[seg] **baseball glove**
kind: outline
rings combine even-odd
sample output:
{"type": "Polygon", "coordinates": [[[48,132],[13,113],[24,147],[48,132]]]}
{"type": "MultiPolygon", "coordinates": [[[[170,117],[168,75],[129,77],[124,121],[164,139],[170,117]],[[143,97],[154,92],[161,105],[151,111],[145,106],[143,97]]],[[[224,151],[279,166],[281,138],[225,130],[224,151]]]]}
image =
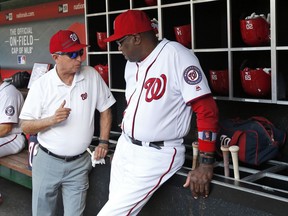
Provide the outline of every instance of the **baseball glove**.
{"type": "Polygon", "coordinates": [[[17,88],[27,88],[29,82],[30,76],[30,74],[26,71],[21,71],[23,72],[18,72],[13,75],[12,78],[12,84],[17,88]]]}

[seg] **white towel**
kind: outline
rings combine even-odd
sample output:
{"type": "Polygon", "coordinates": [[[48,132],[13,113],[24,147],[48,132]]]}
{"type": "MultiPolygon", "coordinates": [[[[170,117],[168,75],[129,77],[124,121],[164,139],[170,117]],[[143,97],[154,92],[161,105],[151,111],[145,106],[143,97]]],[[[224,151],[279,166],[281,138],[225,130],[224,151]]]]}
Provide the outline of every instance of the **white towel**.
{"type": "Polygon", "coordinates": [[[94,155],[95,151],[91,152],[91,151],[88,147],[87,150],[91,156],[92,167],[93,166],[94,168],[96,164],[105,164],[105,159],[103,158],[99,160],[94,159],[94,155]]]}
{"type": "Polygon", "coordinates": [[[105,164],[105,159],[104,158],[97,160],[94,159],[94,152],[96,151],[93,151],[91,157],[92,165],[94,168],[96,164],[105,164]]]}

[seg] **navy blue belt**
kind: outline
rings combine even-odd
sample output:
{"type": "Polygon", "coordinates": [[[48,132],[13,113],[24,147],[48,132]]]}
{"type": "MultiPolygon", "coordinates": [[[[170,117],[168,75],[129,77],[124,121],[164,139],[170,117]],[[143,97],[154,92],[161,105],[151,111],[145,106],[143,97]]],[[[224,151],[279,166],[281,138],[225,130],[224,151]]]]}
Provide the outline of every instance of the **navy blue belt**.
{"type": "Polygon", "coordinates": [[[61,156],[53,153],[46,148],[44,147],[40,144],[39,145],[40,149],[41,149],[46,153],[49,155],[50,155],[56,158],[61,159],[67,162],[69,162],[75,160],[79,158],[87,152],[85,151],[82,153],[78,155],[74,156],[61,156]]]}
{"type": "MultiPolygon", "coordinates": [[[[155,142],[156,141],[152,142],[149,142],[149,147],[152,147],[160,150],[162,145],[163,148],[164,144],[164,141],[159,141],[155,142]]],[[[136,145],[143,146],[142,144],[143,142],[139,140],[133,138],[129,136],[130,139],[132,143],[136,145]]]]}

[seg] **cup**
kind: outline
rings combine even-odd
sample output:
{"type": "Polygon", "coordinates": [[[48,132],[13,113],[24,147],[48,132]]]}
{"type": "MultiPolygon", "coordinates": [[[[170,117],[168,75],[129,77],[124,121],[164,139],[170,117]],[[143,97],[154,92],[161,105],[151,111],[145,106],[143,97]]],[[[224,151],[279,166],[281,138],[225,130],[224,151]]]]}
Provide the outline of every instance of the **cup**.
{"type": "Polygon", "coordinates": [[[107,42],[102,41],[107,38],[107,32],[96,32],[97,42],[98,45],[100,49],[106,51],[107,49],[107,42]]]}
{"type": "Polygon", "coordinates": [[[177,41],[183,45],[188,48],[191,48],[191,26],[190,24],[186,24],[188,25],[176,26],[175,25],[174,30],[175,36],[177,41]]]}

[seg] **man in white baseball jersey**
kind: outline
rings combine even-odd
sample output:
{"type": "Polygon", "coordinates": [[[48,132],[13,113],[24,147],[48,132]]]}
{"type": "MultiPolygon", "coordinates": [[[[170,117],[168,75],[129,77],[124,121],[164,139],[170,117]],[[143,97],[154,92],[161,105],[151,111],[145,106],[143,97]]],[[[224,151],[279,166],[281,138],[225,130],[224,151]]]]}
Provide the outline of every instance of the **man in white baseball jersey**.
{"type": "Polygon", "coordinates": [[[97,216],[136,215],[159,187],[181,168],[185,160],[185,147],[183,143],[183,137],[189,132],[192,112],[196,113],[197,117],[198,137],[200,156],[200,166],[188,174],[184,187],[190,187],[193,197],[203,196],[207,197],[210,189],[209,185],[213,175],[213,168],[216,134],[218,127],[218,109],[210,91],[206,78],[196,57],[191,51],[180,44],[166,39],[159,41],[151,25],[150,19],[143,11],[135,10],[129,10],[116,17],[114,24],[114,33],[106,41],[116,41],[118,48],[127,60],[125,71],[127,108],[124,112],[122,124],[122,133],[118,141],[112,163],[109,191],[109,199],[97,216]],[[203,138],[203,134],[210,134],[209,138],[203,138]]]}
{"type": "Polygon", "coordinates": [[[7,155],[19,153],[25,146],[25,138],[23,134],[22,136],[22,131],[19,124],[19,117],[24,101],[23,96],[19,90],[10,83],[3,81],[0,75],[0,158],[7,155]]]}
{"type": "Polygon", "coordinates": [[[32,182],[32,211],[33,215],[50,216],[56,215],[58,191],[63,192],[59,195],[63,197],[64,211],[66,216],[77,216],[82,215],[85,207],[86,196],[89,185],[88,174],[92,167],[90,155],[85,151],[90,144],[94,133],[94,121],[95,109],[100,112],[100,139],[99,144],[95,149],[95,159],[98,160],[104,158],[108,151],[108,143],[112,120],[111,107],[115,102],[113,95],[98,72],[93,67],[87,66],[81,66],[83,53],[83,49],[88,46],[85,44],[81,44],[78,37],[74,32],[67,30],[60,30],[50,38],[50,52],[56,64],[54,68],[35,81],[29,91],[20,115],[21,123],[24,132],[31,134],[37,134],[39,145],[38,153],[33,157],[32,182]]]}

